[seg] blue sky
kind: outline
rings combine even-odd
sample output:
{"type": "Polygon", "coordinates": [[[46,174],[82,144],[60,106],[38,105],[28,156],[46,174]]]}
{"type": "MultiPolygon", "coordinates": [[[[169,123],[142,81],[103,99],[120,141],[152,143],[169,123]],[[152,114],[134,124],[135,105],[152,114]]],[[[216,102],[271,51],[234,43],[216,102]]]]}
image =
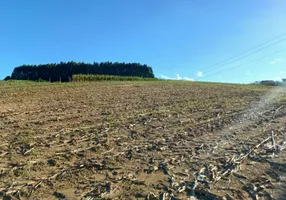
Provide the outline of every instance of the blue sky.
{"type": "Polygon", "coordinates": [[[121,0],[101,0],[51,0],[47,1],[31,0],[2,0],[0,4],[0,79],[11,74],[14,67],[24,64],[34,64],[53,63],[62,61],[99,62],[103,61],[138,62],[152,66],[156,77],[162,78],[164,77],[208,81],[245,83],[263,79],[279,79],[286,76],[286,51],[278,53],[252,63],[227,71],[227,69],[246,63],[286,47],[286,40],[280,42],[257,53],[222,67],[217,66],[214,70],[208,71],[213,65],[236,55],[279,35],[286,33],[286,0],[280,0],[180,0],[121,0]]]}

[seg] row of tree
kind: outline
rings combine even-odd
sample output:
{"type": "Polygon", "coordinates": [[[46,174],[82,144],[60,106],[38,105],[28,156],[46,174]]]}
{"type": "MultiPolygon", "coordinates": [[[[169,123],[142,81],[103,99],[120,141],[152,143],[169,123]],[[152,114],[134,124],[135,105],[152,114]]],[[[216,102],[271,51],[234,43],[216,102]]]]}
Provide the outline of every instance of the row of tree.
{"type": "Polygon", "coordinates": [[[72,80],[72,76],[76,74],[90,74],[105,75],[128,76],[133,76],[150,78],[154,78],[154,76],[152,68],[146,65],[142,65],[138,63],[122,63],[114,62],[116,63],[108,62],[95,63],[91,64],[82,62],[71,62],[63,62],[56,64],[27,65],[23,65],[15,68],[12,73],[11,77],[7,78],[18,80],[34,80],[32,81],[44,80],[52,82],[58,81],[67,82],[72,80]]]}

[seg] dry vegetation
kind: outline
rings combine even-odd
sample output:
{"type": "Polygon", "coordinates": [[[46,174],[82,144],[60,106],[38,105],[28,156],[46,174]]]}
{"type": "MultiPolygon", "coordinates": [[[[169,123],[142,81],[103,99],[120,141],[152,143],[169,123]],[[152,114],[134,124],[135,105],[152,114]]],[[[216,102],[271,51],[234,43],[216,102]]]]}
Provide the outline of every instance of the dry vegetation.
{"type": "Polygon", "coordinates": [[[123,82],[61,83],[0,82],[0,198],[7,199],[79,199],[85,200],[100,199],[243,199],[283,199],[285,193],[286,153],[282,151],[285,146],[286,96],[285,88],[270,94],[278,94],[274,99],[270,96],[262,97],[274,88],[260,86],[198,83],[192,82],[158,81],[156,82],[123,82]],[[257,104],[261,98],[265,99],[257,104]]]}

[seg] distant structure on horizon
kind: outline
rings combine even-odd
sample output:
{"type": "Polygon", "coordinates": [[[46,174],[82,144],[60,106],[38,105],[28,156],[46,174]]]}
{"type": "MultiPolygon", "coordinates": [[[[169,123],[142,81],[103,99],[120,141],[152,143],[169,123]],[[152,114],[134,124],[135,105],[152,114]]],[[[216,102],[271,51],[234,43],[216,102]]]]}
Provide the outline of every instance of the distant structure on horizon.
{"type": "Polygon", "coordinates": [[[262,85],[268,85],[275,86],[276,84],[276,82],[272,80],[264,80],[259,83],[262,85]]]}
{"type": "Polygon", "coordinates": [[[261,85],[276,86],[286,86],[286,78],[282,78],[282,82],[280,81],[268,80],[256,81],[252,83],[258,85],[260,84],[261,85]]]}

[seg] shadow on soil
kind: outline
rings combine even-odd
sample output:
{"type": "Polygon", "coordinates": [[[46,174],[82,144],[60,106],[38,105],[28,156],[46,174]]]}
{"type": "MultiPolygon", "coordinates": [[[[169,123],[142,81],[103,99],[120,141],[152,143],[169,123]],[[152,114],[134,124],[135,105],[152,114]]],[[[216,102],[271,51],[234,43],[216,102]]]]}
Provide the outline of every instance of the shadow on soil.
{"type": "Polygon", "coordinates": [[[286,163],[270,162],[269,163],[271,167],[271,168],[268,172],[269,176],[277,182],[278,182],[277,186],[275,186],[277,193],[278,191],[277,200],[286,200],[286,163]]]}

